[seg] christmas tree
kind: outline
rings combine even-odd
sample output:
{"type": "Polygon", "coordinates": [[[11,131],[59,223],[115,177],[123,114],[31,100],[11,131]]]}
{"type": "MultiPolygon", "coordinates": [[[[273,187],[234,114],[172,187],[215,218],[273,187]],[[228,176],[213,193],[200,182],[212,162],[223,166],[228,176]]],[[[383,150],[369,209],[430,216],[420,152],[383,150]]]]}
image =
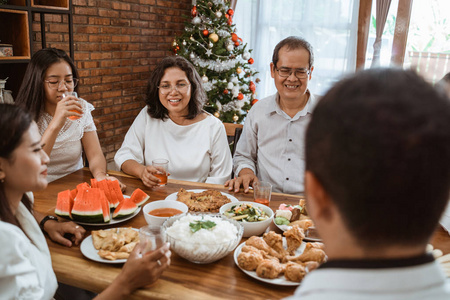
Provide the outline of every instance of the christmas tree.
{"type": "Polygon", "coordinates": [[[237,34],[235,26],[232,22],[234,12],[230,7],[230,1],[224,0],[194,0],[191,12],[183,34],[175,38],[172,45],[174,52],[190,61],[196,68],[202,79],[204,88],[208,97],[208,101],[203,108],[225,122],[231,122],[240,123],[252,105],[258,101],[255,97],[255,89],[259,79],[252,79],[257,72],[249,66],[255,61],[251,57],[251,51],[237,34]]]}

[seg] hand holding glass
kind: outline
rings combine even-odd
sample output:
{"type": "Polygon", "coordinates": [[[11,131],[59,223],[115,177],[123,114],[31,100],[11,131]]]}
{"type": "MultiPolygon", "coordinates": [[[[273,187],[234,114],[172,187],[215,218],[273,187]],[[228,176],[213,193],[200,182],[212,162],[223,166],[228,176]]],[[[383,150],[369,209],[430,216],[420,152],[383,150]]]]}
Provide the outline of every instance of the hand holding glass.
{"type": "Polygon", "coordinates": [[[255,183],[254,183],[253,187],[254,195],[254,201],[258,203],[265,204],[263,205],[269,206],[270,201],[271,197],[272,186],[271,184],[267,182],[260,181],[255,183]]]}
{"type": "Polygon", "coordinates": [[[152,161],[152,166],[156,168],[158,173],[152,174],[159,179],[160,179],[159,186],[163,186],[167,185],[168,169],[169,160],[165,159],[156,159],[152,161]]]}
{"type": "MultiPolygon", "coordinates": [[[[78,98],[78,96],[76,92],[72,91],[66,91],[62,96],[62,98],[64,98],[68,96],[73,96],[77,98],[78,98]]],[[[71,120],[76,120],[81,118],[78,116],[69,116],[68,118],[71,120]]],[[[84,112],[77,110],[70,110],[68,111],[82,114],[84,112]]]]}
{"type": "Polygon", "coordinates": [[[165,240],[163,231],[162,231],[160,226],[146,225],[148,226],[141,227],[139,231],[140,247],[142,255],[143,254],[153,251],[163,246],[165,240]]]}

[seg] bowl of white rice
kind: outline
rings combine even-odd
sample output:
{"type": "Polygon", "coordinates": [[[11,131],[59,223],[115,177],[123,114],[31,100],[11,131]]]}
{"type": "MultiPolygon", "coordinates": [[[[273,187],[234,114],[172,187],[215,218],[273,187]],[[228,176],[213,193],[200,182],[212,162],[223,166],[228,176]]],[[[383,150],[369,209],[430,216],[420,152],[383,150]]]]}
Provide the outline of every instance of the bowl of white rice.
{"type": "Polygon", "coordinates": [[[241,240],[243,233],[243,227],[236,221],[228,218],[219,214],[203,213],[190,213],[186,215],[179,215],[171,217],[165,221],[163,225],[166,241],[170,243],[172,250],[180,256],[194,263],[203,264],[211,263],[224,257],[235,249],[241,240]]]}

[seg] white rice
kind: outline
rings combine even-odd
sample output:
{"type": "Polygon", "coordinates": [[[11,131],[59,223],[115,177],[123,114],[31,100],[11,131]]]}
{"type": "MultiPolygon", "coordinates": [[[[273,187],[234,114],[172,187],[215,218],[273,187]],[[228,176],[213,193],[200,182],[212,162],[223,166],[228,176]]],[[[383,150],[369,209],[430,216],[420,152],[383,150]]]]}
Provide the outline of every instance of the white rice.
{"type": "Polygon", "coordinates": [[[171,239],[175,239],[176,243],[172,240],[171,245],[178,254],[192,261],[200,262],[206,259],[207,260],[212,259],[212,256],[220,255],[223,253],[227,253],[235,248],[238,231],[236,226],[220,217],[206,216],[208,215],[200,216],[190,215],[188,214],[175,221],[170,227],[166,229],[166,233],[171,239]],[[199,220],[211,221],[217,224],[216,226],[210,229],[201,229],[193,233],[190,228],[189,224],[199,220]]]}

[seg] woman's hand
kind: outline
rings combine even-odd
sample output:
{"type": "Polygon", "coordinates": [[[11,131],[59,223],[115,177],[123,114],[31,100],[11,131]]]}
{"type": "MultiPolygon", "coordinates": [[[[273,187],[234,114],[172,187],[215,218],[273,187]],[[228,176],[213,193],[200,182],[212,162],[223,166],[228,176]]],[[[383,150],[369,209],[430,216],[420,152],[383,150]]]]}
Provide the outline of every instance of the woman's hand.
{"type": "MultiPolygon", "coordinates": [[[[152,166],[144,166],[142,173],[141,172],[140,178],[144,184],[145,185],[152,188],[156,187],[161,181],[160,179],[153,175],[161,171],[152,166]]],[[[166,174],[169,175],[171,174],[166,174]]]]}
{"type": "Polygon", "coordinates": [[[171,252],[169,251],[170,244],[167,243],[160,248],[152,252],[147,253],[143,255],[140,252],[141,250],[138,243],[131,253],[127,261],[124,265],[120,274],[115,279],[110,286],[101,293],[95,299],[99,300],[104,299],[112,300],[119,299],[127,299],[127,296],[137,289],[144,286],[154,283],[161,275],[163,271],[169,267],[170,263],[171,252]]]}
{"type": "Polygon", "coordinates": [[[47,221],[44,225],[44,229],[47,233],[52,241],[56,242],[65,246],[70,247],[74,244],[77,245],[81,242],[86,232],[84,228],[71,221],[67,222],[47,221]],[[70,236],[70,240],[65,237],[68,233],[70,236]]]}
{"type": "Polygon", "coordinates": [[[80,101],[74,96],[71,95],[64,98],[58,102],[56,108],[53,120],[61,127],[63,126],[65,122],[67,117],[82,117],[82,106],[81,101],[80,101]]]}

